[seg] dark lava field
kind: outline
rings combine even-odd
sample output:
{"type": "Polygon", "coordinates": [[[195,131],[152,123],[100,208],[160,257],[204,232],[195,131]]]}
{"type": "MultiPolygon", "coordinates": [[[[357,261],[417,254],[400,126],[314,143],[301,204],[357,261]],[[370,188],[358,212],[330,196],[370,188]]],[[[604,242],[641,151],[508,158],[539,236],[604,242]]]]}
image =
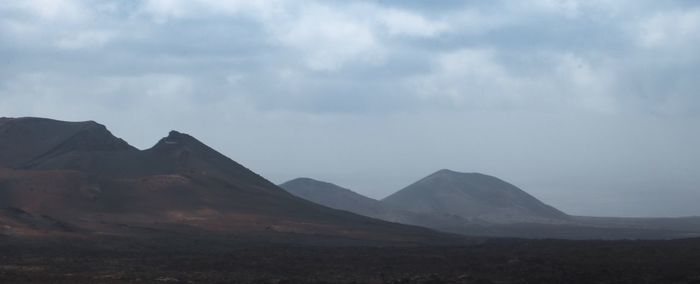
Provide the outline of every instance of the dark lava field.
{"type": "Polygon", "coordinates": [[[479,244],[459,246],[318,246],[283,244],[246,243],[222,245],[205,241],[173,244],[108,241],[88,246],[79,243],[51,244],[5,241],[0,246],[0,283],[700,283],[700,239],[664,241],[573,241],[551,240],[483,240],[479,244]]]}

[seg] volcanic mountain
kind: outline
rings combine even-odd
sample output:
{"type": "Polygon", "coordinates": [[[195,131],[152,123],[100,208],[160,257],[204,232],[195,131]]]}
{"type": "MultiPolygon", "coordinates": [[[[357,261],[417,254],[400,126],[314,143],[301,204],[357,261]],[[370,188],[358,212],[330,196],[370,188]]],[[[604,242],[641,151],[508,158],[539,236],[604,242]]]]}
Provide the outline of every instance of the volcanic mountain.
{"type": "Polygon", "coordinates": [[[297,196],[322,205],[388,221],[427,227],[445,231],[474,235],[507,236],[521,236],[518,232],[511,234],[493,226],[500,226],[542,224],[561,224],[569,222],[570,217],[558,210],[543,203],[516,187],[497,178],[479,174],[466,174],[445,170],[441,170],[411,185],[382,201],[369,198],[334,184],[307,178],[299,178],[284,183],[279,186],[297,196]]]}
{"type": "Polygon", "coordinates": [[[316,203],[330,207],[355,213],[366,216],[383,219],[388,210],[377,200],[361,195],[350,190],[331,183],[316,180],[309,178],[298,178],[279,185],[282,188],[294,195],[316,203]]]}
{"type": "Polygon", "coordinates": [[[469,220],[493,223],[540,223],[567,219],[568,215],[542,202],[515,186],[495,177],[477,173],[461,173],[444,169],[430,175],[383,199],[383,203],[412,212],[436,215],[452,215],[469,220]]]}
{"type": "Polygon", "coordinates": [[[300,197],[318,204],[345,211],[382,220],[431,228],[439,230],[452,225],[455,218],[416,213],[396,208],[377,200],[364,196],[346,188],[330,183],[316,180],[309,178],[298,178],[279,185],[282,188],[296,196],[300,197]]]}
{"type": "Polygon", "coordinates": [[[324,236],[337,238],[387,241],[422,241],[448,237],[427,229],[381,221],[326,207],[293,196],[262,177],[216,151],[189,135],[173,131],[150,149],[139,150],[113,135],[103,126],[94,122],[67,122],[38,118],[1,118],[0,123],[0,222],[0,234],[11,235],[42,234],[60,234],[141,235],[156,231],[195,234],[277,235],[324,236]]]}
{"type": "Polygon", "coordinates": [[[333,184],[306,178],[295,179],[279,186],[298,196],[323,205],[375,218],[401,223],[422,226],[448,232],[476,236],[532,238],[593,239],[662,239],[695,237],[700,236],[700,218],[611,218],[570,216],[540,201],[511,184],[494,177],[475,173],[460,173],[448,170],[441,170],[424,178],[381,201],[372,199],[333,184]]]}

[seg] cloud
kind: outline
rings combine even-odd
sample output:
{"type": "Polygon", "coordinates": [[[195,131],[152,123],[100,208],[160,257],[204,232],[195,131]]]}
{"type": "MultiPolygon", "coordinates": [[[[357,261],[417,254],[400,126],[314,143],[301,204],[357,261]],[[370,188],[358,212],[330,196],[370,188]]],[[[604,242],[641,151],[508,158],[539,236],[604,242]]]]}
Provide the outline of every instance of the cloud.
{"type": "Polygon", "coordinates": [[[111,31],[97,30],[91,31],[84,31],[61,38],[57,42],[57,46],[64,49],[79,49],[92,47],[96,47],[102,46],[115,39],[116,33],[111,31]]]}
{"type": "Polygon", "coordinates": [[[591,111],[602,113],[613,113],[617,111],[617,104],[613,84],[616,79],[615,74],[607,70],[605,64],[601,63],[594,65],[590,60],[570,54],[566,54],[556,57],[556,75],[549,78],[560,82],[559,89],[555,90],[557,93],[567,95],[572,97],[572,104],[591,111]]]}
{"type": "Polygon", "coordinates": [[[419,15],[405,11],[394,9],[389,9],[386,11],[382,11],[379,13],[380,19],[387,27],[389,34],[396,35],[401,35],[423,37],[434,37],[449,29],[449,27],[447,23],[440,21],[431,21],[419,15]]]}
{"type": "Polygon", "coordinates": [[[529,66],[526,72],[511,70],[508,65],[507,58],[494,49],[464,49],[443,54],[434,61],[432,72],[406,80],[407,89],[418,90],[414,93],[427,103],[432,101],[452,108],[483,109],[496,109],[542,111],[584,110],[598,112],[614,112],[616,107],[612,85],[615,75],[596,66],[585,58],[570,53],[550,54],[531,54],[531,59],[527,60],[529,66]]]}
{"type": "Polygon", "coordinates": [[[428,75],[409,80],[409,84],[416,86],[419,91],[418,95],[429,101],[442,98],[447,99],[448,104],[456,107],[481,108],[497,107],[503,104],[517,103],[523,90],[518,87],[525,81],[511,75],[503,66],[495,61],[495,51],[486,49],[465,49],[441,55],[434,62],[434,72],[428,75]]]}
{"type": "MultiPolygon", "coordinates": [[[[482,171],[520,179],[524,187],[576,207],[558,192],[569,185],[587,193],[590,187],[621,188],[635,193],[636,184],[623,182],[646,170],[652,185],[683,176],[679,186],[687,189],[697,184],[697,126],[700,115],[700,54],[696,49],[700,42],[700,5],[692,1],[610,1],[544,0],[516,1],[283,1],[155,0],[133,1],[95,0],[29,0],[0,2],[0,115],[31,115],[73,120],[97,119],[137,146],[147,147],[171,128],[193,133],[229,155],[278,181],[298,175],[324,175],[377,197],[434,170],[446,167],[471,171],[482,171]],[[593,175],[608,175],[595,185],[584,181],[596,179],[593,175]],[[392,172],[387,182],[378,175],[392,172]],[[560,183],[542,183],[543,179],[556,179],[560,183]]],[[[642,204],[645,196],[637,193],[635,203],[642,204]]],[[[630,214],[641,214],[637,208],[628,207],[630,214]]]]}
{"type": "Polygon", "coordinates": [[[212,15],[232,16],[246,14],[251,14],[257,17],[266,17],[271,15],[284,9],[284,1],[271,0],[255,1],[233,0],[228,1],[210,0],[146,0],[140,8],[140,13],[148,14],[160,22],[168,20],[177,20],[183,18],[205,18],[212,15]]]}
{"type": "Polygon", "coordinates": [[[369,23],[355,17],[350,17],[343,13],[328,7],[314,5],[303,9],[295,20],[268,27],[276,39],[286,46],[299,50],[305,58],[305,64],[313,70],[322,71],[333,71],[352,61],[359,61],[365,63],[374,63],[382,60],[382,48],[369,23]]]}
{"type": "MultiPolygon", "coordinates": [[[[44,100],[49,98],[56,101],[65,100],[64,103],[56,104],[62,107],[76,103],[76,107],[80,107],[80,102],[106,107],[116,110],[129,108],[135,105],[143,105],[166,109],[171,109],[176,106],[189,106],[195,91],[196,86],[194,80],[186,76],[175,74],[149,74],[126,76],[94,76],[87,82],[68,76],[60,76],[49,73],[29,73],[6,78],[0,88],[0,93],[5,98],[11,97],[15,99],[30,98],[44,98],[31,101],[31,106],[36,107],[42,106],[49,107],[44,100]]],[[[8,112],[13,106],[9,104],[3,104],[3,109],[8,112]]],[[[18,104],[13,107],[23,107],[30,104],[18,104]]]]}
{"type": "Polygon", "coordinates": [[[314,71],[336,71],[349,63],[364,64],[380,64],[384,59],[387,39],[383,38],[383,34],[412,37],[433,37],[447,30],[447,23],[431,20],[419,14],[398,8],[389,8],[367,3],[357,3],[329,5],[327,2],[309,1],[303,5],[294,5],[281,1],[172,1],[150,0],[142,7],[141,12],[151,16],[156,22],[161,23],[189,18],[202,18],[206,15],[247,19],[258,23],[270,37],[270,41],[292,50],[301,56],[306,67],[314,71]]]}
{"type": "Polygon", "coordinates": [[[695,48],[700,41],[700,9],[693,9],[689,10],[660,12],[645,20],[640,23],[638,38],[641,45],[648,48],[691,46],[695,48]]]}
{"type": "Polygon", "coordinates": [[[549,12],[560,14],[566,17],[572,18],[579,16],[582,4],[583,1],[575,0],[536,0],[529,3],[524,4],[527,5],[531,5],[544,11],[549,12]]]}
{"type": "Polygon", "coordinates": [[[22,72],[62,73],[69,69],[84,73],[79,53],[72,55],[63,52],[82,50],[112,54],[95,60],[101,63],[99,76],[122,76],[124,72],[135,72],[139,75],[158,73],[188,73],[211,84],[209,97],[242,96],[264,109],[331,112],[335,110],[363,112],[370,108],[388,112],[441,107],[452,110],[468,109],[585,110],[595,112],[631,112],[662,108],[665,114],[688,115],[697,103],[683,89],[693,88],[688,65],[699,60],[693,48],[697,43],[699,8],[629,2],[532,0],[526,3],[500,2],[473,4],[450,4],[443,9],[406,2],[336,2],[306,1],[302,4],[279,1],[152,0],[132,3],[105,1],[37,1],[1,3],[0,36],[7,52],[13,52],[14,62],[36,62],[46,54],[54,64],[17,64],[12,67],[22,72]],[[659,93],[668,83],[645,80],[644,77],[660,77],[657,70],[676,73],[672,92],[659,93]],[[236,75],[236,84],[225,83],[232,73],[236,75]],[[32,56],[23,51],[27,46],[39,53],[32,56]]]}
{"type": "Polygon", "coordinates": [[[0,4],[0,9],[7,10],[12,10],[26,15],[31,17],[35,17],[45,21],[80,21],[85,19],[90,16],[90,12],[88,8],[83,5],[80,1],[68,0],[31,0],[29,1],[8,1],[4,4],[0,4]]]}

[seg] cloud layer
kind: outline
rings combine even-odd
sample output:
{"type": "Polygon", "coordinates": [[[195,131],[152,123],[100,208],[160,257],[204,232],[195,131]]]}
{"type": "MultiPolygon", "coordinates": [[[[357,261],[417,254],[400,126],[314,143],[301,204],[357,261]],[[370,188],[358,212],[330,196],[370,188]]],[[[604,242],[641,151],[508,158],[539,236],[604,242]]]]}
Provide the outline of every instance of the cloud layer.
{"type": "Polygon", "coordinates": [[[379,198],[439,168],[491,173],[512,181],[554,205],[577,214],[656,215],[700,215],[696,206],[685,201],[699,198],[700,172],[697,167],[700,117],[700,52],[700,6],[692,1],[590,1],[568,0],[494,1],[291,1],[148,0],[144,1],[20,0],[0,2],[0,116],[44,116],[72,120],[97,119],[137,146],[147,148],[170,129],[188,131],[276,181],[306,175],[337,182],[379,198]],[[664,203],[653,207],[644,205],[658,199],[664,203]]]}

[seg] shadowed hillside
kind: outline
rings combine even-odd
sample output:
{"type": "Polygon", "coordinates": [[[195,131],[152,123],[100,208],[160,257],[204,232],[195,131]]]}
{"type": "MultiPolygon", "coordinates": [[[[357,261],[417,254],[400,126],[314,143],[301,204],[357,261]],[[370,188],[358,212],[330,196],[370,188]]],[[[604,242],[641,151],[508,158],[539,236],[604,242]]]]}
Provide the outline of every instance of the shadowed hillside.
{"type": "Polygon", "coordinates": [[[0,170],[0,208],[5,208],[0,213],[0,233],[7,235],[53,235],[99,234],[130,236],[143,236],[155,232],[199,235],[203,233],[256,235],[289,234],[380,241],[412,241],[452,240],[456,238],[426,229],[381,221],[318,205],[293,196],[262,177],[188,135],[173,131],[151,148],[142,151],[111,135],[104,126],[91,122],[65,122],[36,118],[5,119],[0,120],[0,155],[3,159],[0,170]]]}

